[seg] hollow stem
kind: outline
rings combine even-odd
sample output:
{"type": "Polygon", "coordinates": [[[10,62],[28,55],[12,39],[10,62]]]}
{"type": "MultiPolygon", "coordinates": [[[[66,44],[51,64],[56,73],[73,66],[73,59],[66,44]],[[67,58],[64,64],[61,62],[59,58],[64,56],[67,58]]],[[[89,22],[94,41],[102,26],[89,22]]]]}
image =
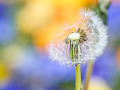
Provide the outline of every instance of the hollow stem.
{"type": "Polygon", "coordinates": [[[76,67],[76,77],[75,86],[75,90],[80,90],[81,88],[81,73],[80,64],[77,64],[76,67]]]}
{"type": "Polygon", "coordinates": [[[88,90],[88,87],[90,79],[92,73],[93,67],[93,63],[94,62],[90,61],[88,66],[86,75],[85,79],[84,88],[83,90],[88,90]]]}

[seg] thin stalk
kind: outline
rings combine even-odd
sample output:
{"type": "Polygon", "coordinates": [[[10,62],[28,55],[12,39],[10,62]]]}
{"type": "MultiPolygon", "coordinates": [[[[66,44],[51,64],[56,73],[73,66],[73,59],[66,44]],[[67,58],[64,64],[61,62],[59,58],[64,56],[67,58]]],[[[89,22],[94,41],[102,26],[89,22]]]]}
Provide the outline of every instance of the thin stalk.
{"type": "Polygon", "coordinates": [[[80,90],[81,88],[81,73],[80,64],[77,64],[76,67],[76,77],[75,86],[75,90],[80,90]]]}
{"type": "Polygon", "coordinates": [[[93,63],[94,62],[90,61],[88,66],[86,76],[84,85],[84,89],[82,90],[88,90],[88,87],[90,79],[92,73],[93,67],[93,63]]]}

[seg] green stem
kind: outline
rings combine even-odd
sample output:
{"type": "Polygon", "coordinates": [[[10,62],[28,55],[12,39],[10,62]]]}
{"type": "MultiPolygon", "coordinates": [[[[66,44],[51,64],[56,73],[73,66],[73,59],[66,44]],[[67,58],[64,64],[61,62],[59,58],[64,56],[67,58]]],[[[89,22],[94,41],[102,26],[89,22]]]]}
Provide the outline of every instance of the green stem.
{"type": "Polygon", "coordinates": [[[80,64],[77,64],[76,67],[76,79],[75,86],[76,86],[75,90],[80,90],[81,88],[81,75],[80,64]]]}
{"type": "Polygon", "coordinates": [[[93,67],[93,63],[94,62],[90,61],[88,66],[86,76],[84,85],[84,89],[82,90],[88,90],[88,87],[90,79],[92,73],[93,67]]]}

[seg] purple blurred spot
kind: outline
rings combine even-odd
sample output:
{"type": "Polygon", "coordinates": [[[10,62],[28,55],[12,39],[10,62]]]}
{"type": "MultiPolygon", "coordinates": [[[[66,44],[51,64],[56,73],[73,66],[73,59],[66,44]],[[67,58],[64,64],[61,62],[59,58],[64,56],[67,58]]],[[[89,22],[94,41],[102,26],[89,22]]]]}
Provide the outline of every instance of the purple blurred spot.
{"type": "Polygon", "coordinates": [[[6,6],[5,3],[0,2],[0,19],[3,19],[1,18],[6,17],[7,13],[6,13],[8,8],[7,4],[6,6]]]}

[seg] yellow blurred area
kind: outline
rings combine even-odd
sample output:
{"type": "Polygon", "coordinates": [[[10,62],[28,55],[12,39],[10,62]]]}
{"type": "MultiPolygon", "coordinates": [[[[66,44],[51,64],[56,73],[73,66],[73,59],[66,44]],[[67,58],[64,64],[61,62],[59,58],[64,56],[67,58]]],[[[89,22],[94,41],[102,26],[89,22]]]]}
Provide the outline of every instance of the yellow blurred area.
{"type": "Polygon", "coordinates": [[[70,23],[74,22],[74,21],[78,14],[79,9],[82,7],[95,6],[97,4],[97,0],[25,0],[26,4],[25,5],[20,11],[17,15],[17,21],[20,32],[21,31],[25,33],[30,34],[33,36],[33,40],[34,40],[36,46],[43,48],[48,44],[48,42],[52,40],[52,39],[56,37],[54,36],[57,31],[58,31],[57,26],[61,25],[61,24],[69,22],[70,23]]]}
{"type": "Polygon", "coordinates": [[[46,27],[42,28],[42,30],[36,30],[38,31],[33,33],[33,37],[35,45],[39,46],[37,47],[41,46],[39,47],[44,47],[48,42],[54,38],[57,32],[56,29],[56,25],[58,24],[50,24],[46,27]]]}
{"type": "Polygon", "coordinates": [[[7,68],[4,63],[0,61],[0,84],[6,81],[9,75],[8,72],[7,68]]]}
{"type": "Polygon", "coordinates": [[[54,9],[52,3],[45,0],[44,1],[36,2],[30,2],[25,5],[19,12],[17,16],[17,19],[18,23],[17,21],[18,26],[20,29],[22,31],[26,33],[30,33],[37,29],[38,28],[42,26],[46,23],[50,21],[49,20],[53,17],[54,13],[54,9]]]}
{"type": "Polygon", "coordinates": [[[76,7],[83,6],[81,7],[86,6],[93,4],[97,2],[97,0],[24,0],[26,3],[31,2],[44,1],[49,1],[53,3],[58,6],[60,5],[61,7],[61,5],[67,7],[72,6],[76,6],[74,7],[78,6],[76,7]]]}
{"type": "Polygon", "coordinates": [[[112,90],[107,84],[104,80],[98,77],[95,77],[91,79],[88,90],[112,90]]]}

